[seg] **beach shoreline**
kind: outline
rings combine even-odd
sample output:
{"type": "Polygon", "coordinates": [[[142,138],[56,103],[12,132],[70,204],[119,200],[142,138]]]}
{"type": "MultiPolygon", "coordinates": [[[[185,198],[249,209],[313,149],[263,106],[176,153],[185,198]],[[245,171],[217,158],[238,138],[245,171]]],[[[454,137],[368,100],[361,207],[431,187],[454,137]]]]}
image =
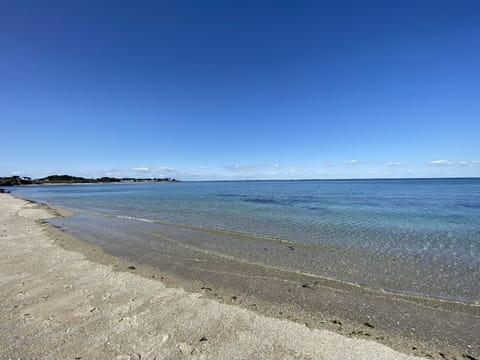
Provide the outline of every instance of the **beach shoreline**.
{"type": "MultiPolygon", "coordinates": [[[[329,331],[343,340],[384,348],[383,344],[409,354],[437,358],[475,358],[479,352],[479,345],[474,336],[479,329],[479,307],[443,302],[422,300],[418,301],[389,294],[372,293],[371,291],[331,280],[313,280],[301,274],[295,274],[217,259],[198,256],[182,258],[178,256],[165,256],[159,261],[150,264],[148,259],[136,258],[125,252],[120,256],[110,253],[97,244],[86,242],[41,220],[41,216],[22,217],[21,212],[43,211],[44,217],[63,216],[62,212],[47,206],[24,200],[5,194],[1,194],[0,206],[4,207],[6,203],[18,210],[7,219],[2,219],[2,226],[17,219],[17,229],[8,228],[2,241],[12,240],[24,233],[25,221],[38,232],[43,242],[56,251],[80,256],[86,267],[100,267],[109,274],[105,277],[129,277],[129,283],[148,281],[148,287],[166,285],[168,289],[184,289],[182,295],[187,297],[194,294],[195,299],[212,303],[211,307],[225,307],[225,311],[246,312],[250,315],[295,327],[299,326],[310,335],[329,331]]],[[[204,344],[196,347],[187,342],[179,342],[173,347],[159,340],[160,347],[157,351],[169,351],[176,356],[186,355],[177,345],[184,348],[191,347],[190,355],[211,357],[215,349],[205,348],[204,344]]],[[[225,344],[220,341],[215,350],[225,349],[225,344]]],[[[350,355],[357,359],[361,355],[354,350],[350,355]]],[[[388,358],[388,352],[377,358],[388,358]]],[[[399,358],[399,353],[394,353],[394,358],[399,358]]],[[[336,358],[332,352],[328,358],[336,358]]],[[[37,262],[42,261],[31,254],[37,262]]],[[[252,348],[261,344],[251,344],[252,348]]],[[[4,277],[12,276],[7,273],[4,277]]]]}

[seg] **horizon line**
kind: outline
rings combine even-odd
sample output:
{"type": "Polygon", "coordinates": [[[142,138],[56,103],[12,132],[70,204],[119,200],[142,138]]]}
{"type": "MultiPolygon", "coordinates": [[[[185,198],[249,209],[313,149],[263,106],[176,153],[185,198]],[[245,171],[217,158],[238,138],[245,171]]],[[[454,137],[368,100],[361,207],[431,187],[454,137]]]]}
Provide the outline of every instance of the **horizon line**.
{"type": "MultiPolygon", "coordinates": [[[[441,177],[375,177],[341,178],[309,178],[267,179],[263,178],[255,179],[214,179],[192,180],[183,180],[179,178],[171,178],[181,182],[237,182],[270,181],[334,181],[357,180],[430,180],[453,179],[480,179],[480,176],[443,176],[441,177]]],[[[117,177],[103,176],[105,177],[119,179],[153,179],[170,178],[168,177],[135,177],[129,176],[117,177]]],[[[18,175],[4,176],[0,176],[0,178],[8,178],[17,176],[20,177],[28,177],[34,180],[41,179],[50,176],[59,175],[54,173],[53,175],[49,175],[39,178],[18,175]]],[[[103,177],[86,177],[74,175],[68,175],[74,177],[79,177],[87,179],[98,179],[103,177]]],[[[59,176],[67,175],[68,174],[63,174],[59,176]]]]}

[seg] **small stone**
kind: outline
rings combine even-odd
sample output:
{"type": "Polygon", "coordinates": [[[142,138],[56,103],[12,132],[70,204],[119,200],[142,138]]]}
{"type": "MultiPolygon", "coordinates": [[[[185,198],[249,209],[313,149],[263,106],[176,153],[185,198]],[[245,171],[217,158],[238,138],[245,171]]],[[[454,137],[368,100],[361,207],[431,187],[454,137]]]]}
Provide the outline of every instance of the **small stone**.
{"type": "Polygon", "coordinates": [[[180,352],[184,354],[191,354],[192,350],[193,352],[193,348],[192,346],[185,343],[180,343],[176,346],[180,352]]]}
{"type": "Polygon", "coordinates": [[[129,359],[132,360],[139,360],[141,359],[141,355],[137,353],[133,353],[131,354],[129,359]]]}
{"type": "Polygon", "coordinates": [[[170,335],[168,334],[164,334],[162,337],[162,343],[164,343],[169,339],[170,335]]]}

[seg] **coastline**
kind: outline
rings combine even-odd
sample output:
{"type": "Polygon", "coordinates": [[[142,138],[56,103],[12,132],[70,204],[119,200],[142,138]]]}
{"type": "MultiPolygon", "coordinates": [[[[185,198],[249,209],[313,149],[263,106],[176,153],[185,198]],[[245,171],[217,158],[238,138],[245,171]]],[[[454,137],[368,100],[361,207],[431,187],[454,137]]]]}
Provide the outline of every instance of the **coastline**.
{"type": "MultiPolygon", "coordinates": [[[[115,222],[130,223],[135,230],[149,236],[158,243],[165,242],[175,243],[186,250],[190,250],[214,258],[219,257],[231,262],[256,267],[266,268],[283,273],[294,273],[303,277],[309,281],[325,281],[331,284],[342,284],[348,287],[358,287],[368,291],[379,292],[395,296],[407,301],[424,302],[430,305],[434,304],[438,307],[452,305],[461,307],[466,306],[480,307],[475,293],[473,298],[467,300],[450,288],[451,294],[444,292],[441,297],[437,294],[428,294],[403,288],[389,288],[384,278],[383,283],[368,282],[364,281],[368,276],[361,278],[359,272],[366,269],[351,269],[360,256],[364,259],[370,257],[369,266],[375,265],[375,261],[381,260],[383,264],[388,258],[390,267],[389,272],[395,274],[404,267],[410,265],[405,261],[399,262],[397,257],[386,254],[379,256],[367,251],[357,249],[353,251],[332,246],[297,242],[263,235],[213,228],[112,214],[89,212],[89,220],[82,219],[75,224],[88,222],[90,224],[99,219],[110,219],[115,222]],[[289,266],[284,263],[273,262],[265,257],[266,253],[277,249],[276,256],[288,256],[289,260],[297,260],[297,266],[289,266]],[[248,258],[239,256],[242,252],[255,249],[264,254],[257,258],[248,258]],[[298,266],[307,256],[316,263],[322,263],[323,268],[310,268],[304,265],[307,261],[303,261],[303,266],[298,266]],[[157,227],[149,231],[144,231],[135,227],[136,223],[145,223],[157,227]],[[240,253],[232,252],[227,248],[231,242],[235,242],[235,247],[240,247],[240,253]],[[214,238],[218,240],[206,247],[205,243],[214,238]],[[350,278],[342,277],[342,272],[350,274],[350,278]],[[337,270],[335,275],[330,274],[333,268],[337,270]],[[240,241],[246,242],[243,246],[239,246],[240,241]],[[352,280],[355,273],[358,281],[352,280]],[[340,262],[344,266],[337,266],[340,262]],[[221,237],[224,242],[218,241],[221,237]]],[[[410,264],[418,274],[423,274],[427,271],[432,271],[432,266],[438,268],[446,264],[438,263],[427,268],[419,269],[419,264],[410,264]]],[[[59,226],[68,231],[72,230],[72,223],[53,220],[55,226],[59,226]]],[[[410,278],[410,282],[416,283],[424,281],[422,275],[417,275],[416,279],[410,278]]],[[[104,234],[97,227],[94,238],[103,238],[104,234]]],[[[85,228],[81,226],[78,234],[80,238],[85,237],[85,228]]],[[[91,238],[92,243],[106,243],[110,240],[101,241],[91,238]]],[[[109,249],[105,250],[122,255],[119,249],[109,249]]],[[[378,277],[384,268],[376,269],[378,277]]],[[[129,231],[123,235],[132,235],[132,230],[123,229],[129,231]]],[[[77,209],[72,209],[73,213],[77,213],[77,209]]]]}
{"type": "MultiPolygon", "coordinates": [[[[292,273],[198,255],[194,257],[165,256],[153,266],[146,258],[136,259],[125,254],[121,257],[114,256],[97,245],[85,242],[45,222],[39,224],[38,219],[49,213],[48,217],[62,215],[59,210],[1,193],[1,207],[9,196],[19,209],[9,220],[17,219],[18,225],[34,227],[42,242],[60,257],[73,256],[87,269],[101,269],[104,279],[126,277],[128,284],[136,288],[139,281],[149,289],[172,292],[182,300],[186,297],[193,302],[209,303],[207,307],[240,317],[268,323],[266,328],[277,331],[277,327],[284,329],[289,336],[302,333],[300,343],[288,349],[278,344],[278,355],[285,355],[285,351],[314,351],[310,355],[323,353],[328,358],[361,358],[364,347],[372,348],[368,358],[402,358],[399,354],[377,343],[382,343],[404,352],[435,358],[473,358],[478,355],[478,343],[472,342],[479,327],[478,307],[463,307],[457,304],[445,303],[439,307],[438,302],[425,300],[419,301],[387,294],[372,293],[368,290],[326,279],[313,280],[305,275],[292,273]],[[44,214],[30,219],[20,216],[23,207],[24,213],[39,211],[44,214]],[[313,336],[316,341],[323,341],[323,348],[313,346],[313,336]],[[304,349],[295,348],[300,344],[304,349]]],[[[226,343],[221,341],[212,348],[205,348],[210,339],[195,347],[187,341],[170,344],[170,336],[165,342],[158,338],[159,351],[170,351],[170,355],[181,356],[186,353],[179,348],[192,349],[189,355],[215,357],[213,351],[226,348],[226,343]]],[[[15,230],[9,227],[6,236],[2,238],[2,242],[17,238],[26,228],[17,228],[17,235],[8,233],[15,230]]],[[[247,320],[229,330],[230,340],[238,334],[238,329],[250,326],[247,320]]],[[[253,343],[243,344],[253,347],[247,351],[260,348],[266,344],[248,337],[253,343]]],[[[187,320],[197,325],[208,319],[200,317],[187,320]]],[[[4,274],[10,287],[12,274],[4,274]]],[[[29,254],[38,264],[42,261],[33,254],[29,254]]],[[[199,303],[191,304],[198,311],[199,303]]],[[[251,329],[250,335],[261,329],[251,329]]],[[[2,333],[2,344],[7,335],[2,333]]],[[[109,320],[103,312],[102,319],[109,320]]],[[[141,297],[151,296],[143,293],[141,297]]]]}

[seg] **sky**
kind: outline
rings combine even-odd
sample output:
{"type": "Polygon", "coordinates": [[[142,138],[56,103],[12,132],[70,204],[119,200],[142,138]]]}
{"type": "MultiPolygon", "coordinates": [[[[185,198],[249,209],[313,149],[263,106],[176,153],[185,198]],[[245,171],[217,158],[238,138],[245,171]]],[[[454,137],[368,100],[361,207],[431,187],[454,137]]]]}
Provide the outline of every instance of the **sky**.
{"type": "Polygon", "coordinates": [[[182,180],[423,177],[480,176],[480,2],[475,0],[307,1],[52,1],[0,1],[0,124],[2,151],[0,176],[20,175],[37,177],[63,173],[81,176],[175,177],[182,180]]]}

